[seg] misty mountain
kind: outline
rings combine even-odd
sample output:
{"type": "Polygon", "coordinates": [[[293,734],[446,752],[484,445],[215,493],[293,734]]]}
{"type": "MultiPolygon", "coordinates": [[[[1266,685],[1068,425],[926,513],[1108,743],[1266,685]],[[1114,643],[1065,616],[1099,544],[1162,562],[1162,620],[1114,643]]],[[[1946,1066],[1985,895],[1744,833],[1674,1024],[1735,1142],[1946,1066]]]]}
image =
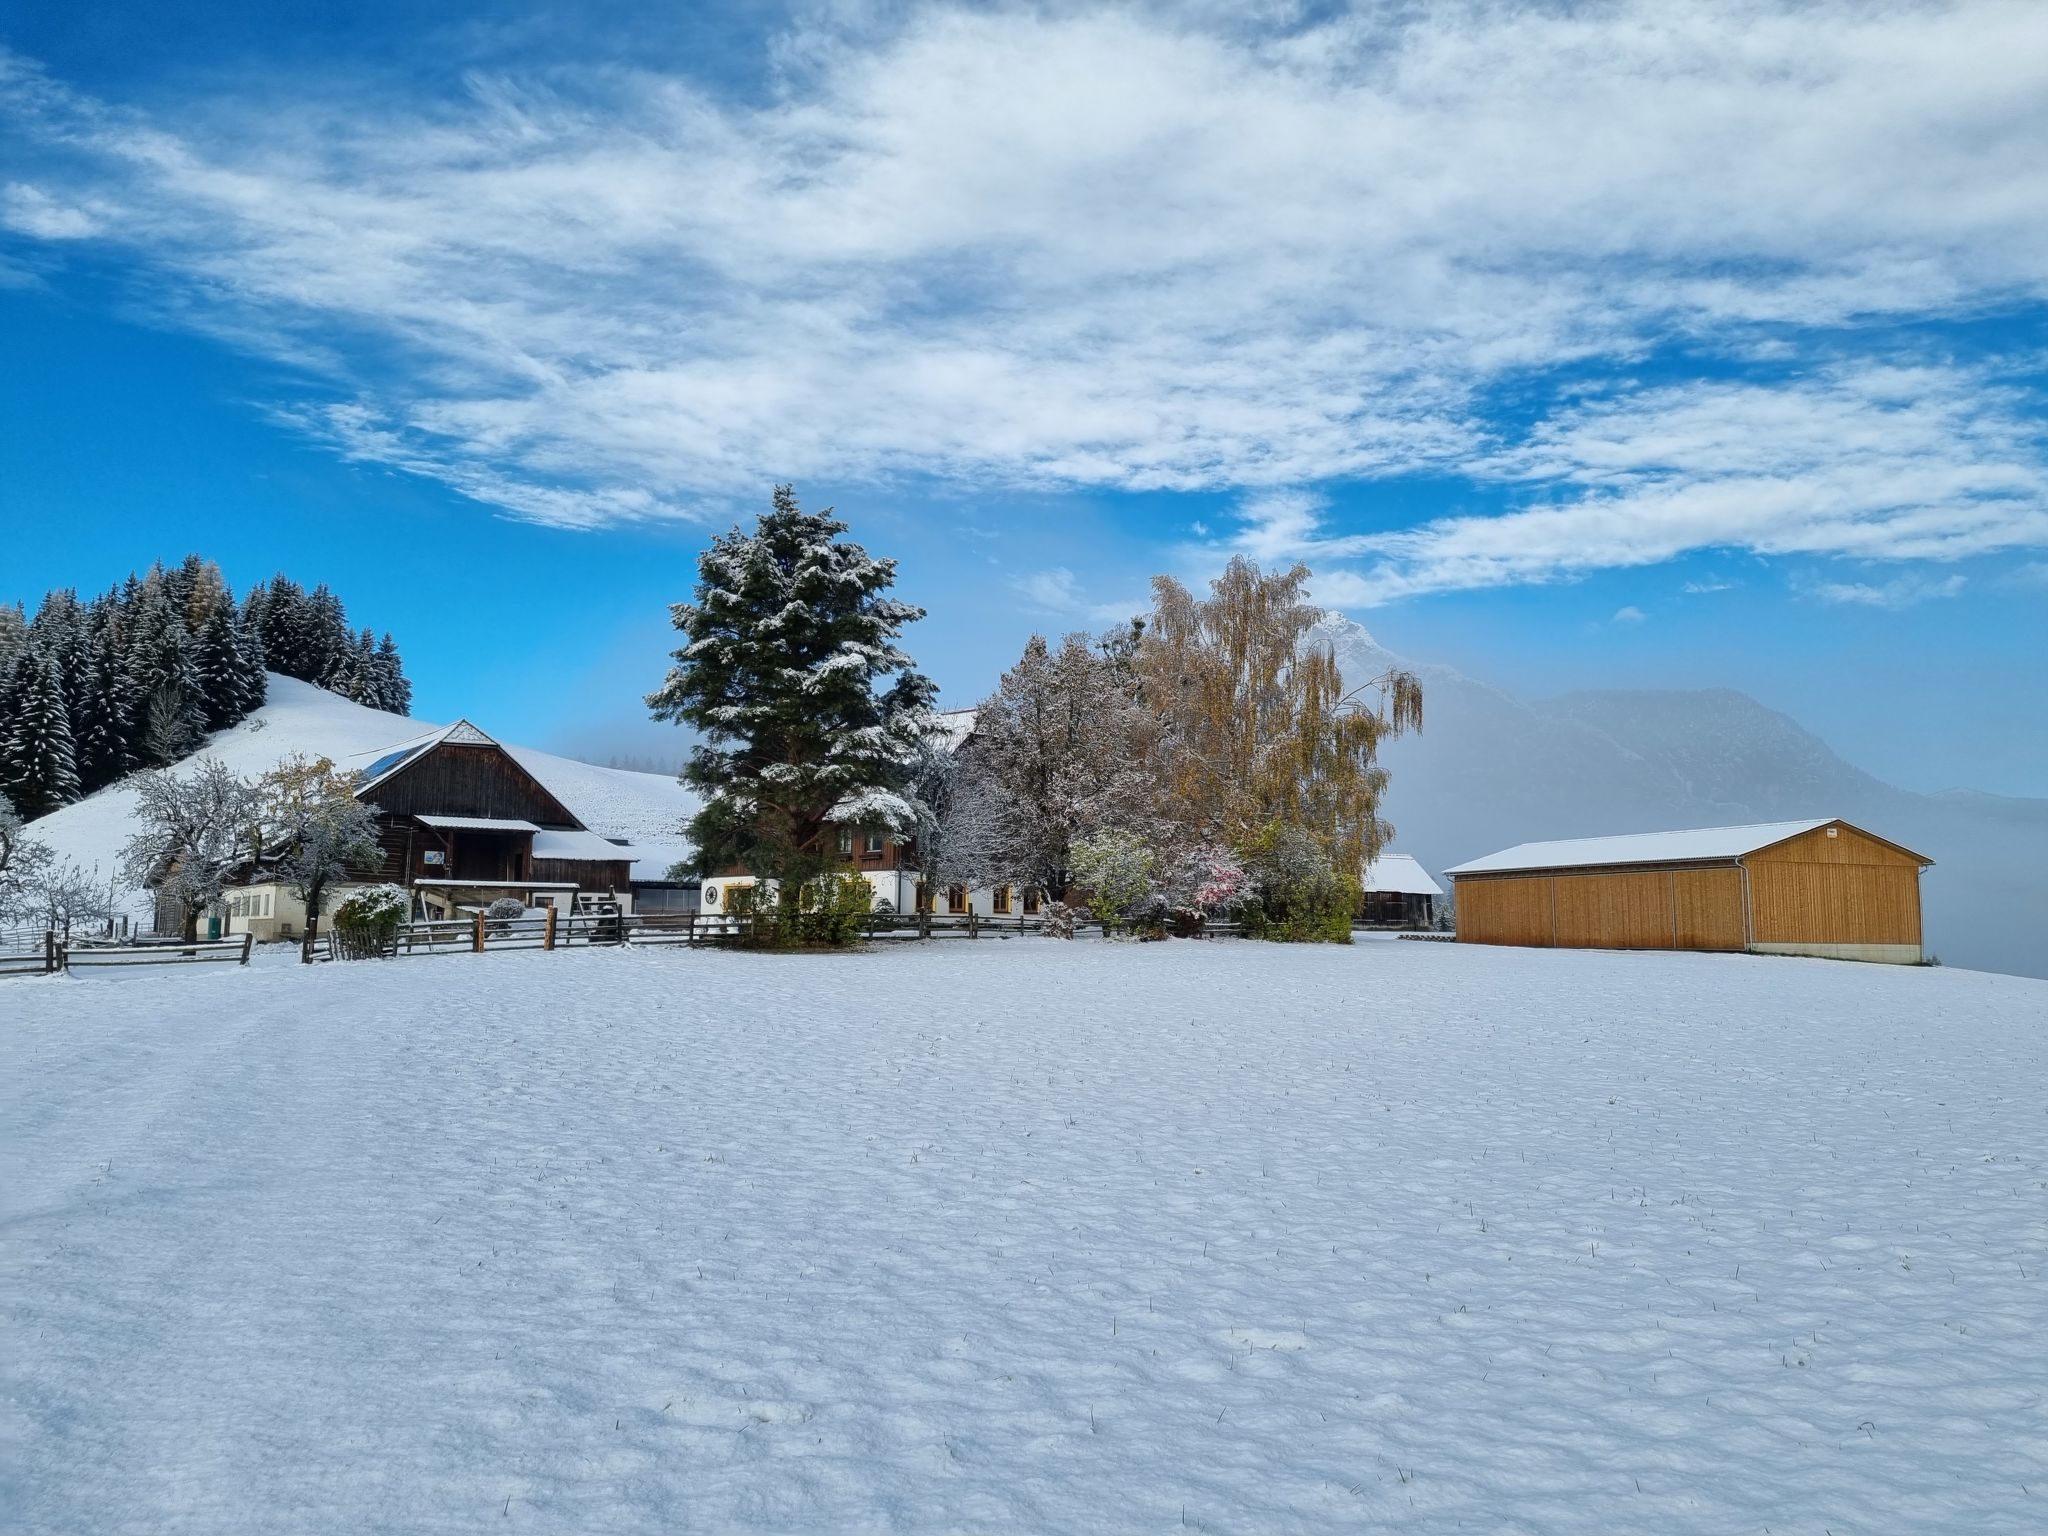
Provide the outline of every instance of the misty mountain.
{"type": "Polygon", "coordinates": [[[1330,644],[1353,687],[1393,667],[1408,666],[1425,684],[1425,730],[1388,745],[1382,757],[1392,776],[1385,812],[1398,830],[1394,846],[1434,871],[1524,841],[1837,815],[1936,860],[1923,885],[1927,949],[1950,964],[2048,977],[2048,802],[1960,790],[1926,796],[1891,786],[1847,762],[1794,720],[1734,690],[1598,690],[1527,701],[1451,669],[1398,657],[1352,620],[1331,613],[1318,626],[1314,637],[1330,644]]]}

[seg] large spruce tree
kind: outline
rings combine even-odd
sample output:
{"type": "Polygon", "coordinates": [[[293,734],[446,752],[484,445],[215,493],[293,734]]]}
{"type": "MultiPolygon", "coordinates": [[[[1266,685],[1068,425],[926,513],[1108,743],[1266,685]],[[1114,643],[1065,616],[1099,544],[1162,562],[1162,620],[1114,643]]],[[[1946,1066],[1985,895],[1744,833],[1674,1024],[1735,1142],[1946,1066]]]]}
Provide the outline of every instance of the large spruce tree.
{"type": "Polygon", "coordinates": [[[0,757],[0,786],[25,818],[43,816],[78,798],[80,787],[67,704],[57,659],[33,648],[18,660],[7,703],[6,738],[0,757]]]}
{"type": "Polygon", "coordinates": [[[671,620],[684,639],[663,687],[647,699],[656,717],[695,727],[702,735],[681,777],[703,796],[703,808],[688,826],[700,874],[737,866],[776,884],[786,913],[803,884],[837,865],[837,827],[849,823],[910,832],[916,811],[902,793],[936,690],[895,642],[923,610],[890,597],[896,565],[838,537],[847,527],[827,512],[802,512],[790,485],[781,485],[751,534],[736,527],[702,554],[693,602],[674,605],[671,620]]]}

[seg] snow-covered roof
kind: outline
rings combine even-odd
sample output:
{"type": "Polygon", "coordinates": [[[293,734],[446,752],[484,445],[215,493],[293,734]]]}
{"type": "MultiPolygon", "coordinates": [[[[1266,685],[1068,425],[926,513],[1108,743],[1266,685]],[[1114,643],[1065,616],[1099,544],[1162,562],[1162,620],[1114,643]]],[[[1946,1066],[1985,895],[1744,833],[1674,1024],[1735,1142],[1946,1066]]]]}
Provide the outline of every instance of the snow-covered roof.
{"type": "Polygon", "coordinates": [[[1396,853],[1383,853],[1366,868],[1362,888],[1367,892],[1431,895],[1443,895],[1442,889],[1413,856],[1396,853]]]}
{"type": "Polygon", "coordinates": [[[978,708],[971,707],[959,709],[935,712],[933,717],[937,734],[941,735],[948,750],[958,750],[972,733],[977,720],[978,708]]]}
{"type": "Polygon", "coordinates": [[[529,820],[430,814],[418,814],[415,819],[430,826],[452,830],[476,830],[539,833],[541,828],[529,820]]]}
{"type": "Polygon", "coordinates": [[[459,744],[496,746],[501,745],[466,719],[459,719],[450,725],[393,745],[375,755],[373,760],[360,769],[363,779],[356,792],[359,798],[431,747],[445,742],[459,744]]]}
{"type": "Polygon", "coordinates": [[[1734,859],[1829,824],[1833,817],[1723,827],[1527,843],[1452,867],[1447,874],[1458,875],[1556,868],[1680,863],[1734,859]]]}
{"type": "Polygon", "coordinates": [[[632,861],[636,856],[636,850],[613,842],[593,832],[564,829],[542,829],[537,831],[532,844],[532,856],[536,859],[550,859],[596,861],[632,861]]]}

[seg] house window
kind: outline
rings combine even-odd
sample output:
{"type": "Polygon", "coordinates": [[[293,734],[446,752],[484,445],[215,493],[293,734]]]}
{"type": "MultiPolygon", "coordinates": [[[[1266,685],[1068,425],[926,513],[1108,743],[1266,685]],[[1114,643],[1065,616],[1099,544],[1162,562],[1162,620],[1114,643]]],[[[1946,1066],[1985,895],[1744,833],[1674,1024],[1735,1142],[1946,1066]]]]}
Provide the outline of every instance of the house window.
{"type": "Polygon", "coordinates": [[[932,894],[925,882],[921,881],[916,883],[914,900],[916,912],[923,914],[932,913],[934,909],[932,894]]]}
{"type": "Polygon", "coordinates": [[[1037,888],[1027,888],[1023,891],[1023,911],[1025,915],[1036,915],[1040,912],[1041,894],[1037,888]]]}
{"type": "Polygon", "coordinates": [[[841,856],[848,856],[852,854],[854,845],[854,832],[852,828],[842,826],[838,832],[838,850],[841,856]]]}
{"type": "Polygon", "coordinates": [[[1010,887],[1006,884],[1001,884],[994,887],[992,899],[992,912],[998,915],[1005,915],[1011,913],[1011,902],[1010,887]]]}
{"type": "Polygon", "coordinates": [[[881,854],[884,849],[884,836],[882,832],[877,830],[870,830],[865,837],[864,851],[869,854],[881,854]]]}
{"type": "Polygon", "coordinates": [[[947,888],[948,913],[953,914],[962,914],[968,910],[968,889],[962,885],[954,885],[947,888]]]}

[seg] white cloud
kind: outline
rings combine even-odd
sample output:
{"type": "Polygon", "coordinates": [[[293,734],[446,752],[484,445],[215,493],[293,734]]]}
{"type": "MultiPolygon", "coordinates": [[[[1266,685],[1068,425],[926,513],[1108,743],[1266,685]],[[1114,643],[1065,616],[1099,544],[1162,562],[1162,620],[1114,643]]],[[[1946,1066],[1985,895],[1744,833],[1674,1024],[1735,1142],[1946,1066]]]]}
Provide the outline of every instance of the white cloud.
{"type": "Polygon", "coordinates": [[[1681,588],[1682,592],[1688,595],[1707,595],[1732,589],[1734,583],[1717,579],[1688,580],[1681,588]]]}
{"type": "Polygon", "coordinates": [[[6,218],[37,239],[115,241],[156,272],[165,312],[323,378],[326,393],[279,409],[350,456],[435,478],[516,516],[573,526],[698,512],[771,479],[875,480],[915,471],[987,484],[1258,491],[1236,547],[1357,565],[1319,572],[1318,591],[1363,601],[1653,561],[1696,547],[1933,558],[2041,540],[2041,444],[2017,429],[2019,406],[1956,367],[1821,377],[1806,359],[1813,329],[2038,301],[2048,292],[2048,33],[2032,0],[1874,6],[1861,0],[1619,0],[1598,7],[1470,3],[1370,6],[1315,22],[1210,12],[911,9],[801,24],[776,44],[777,90],[745,103],[677,77],[553,64],[543,76],[474,78],[468,96],[395,113],[338,83],[254,89],[146,118],[78,95],[0,52],[0,122],[18,147],[6,218]],[[1671,340],[1777,368],[1792,383],[1637,391],[1611,383],[1505,446],[1487,421],[1486,392],[1567,363],[1599,380],[1671,340]],[[1467,468],[1537,504],[1383,535],[1334,530],[1298,485],[1467,468]],[[1893,429],[1920,431],[1924,454],[1894,444],[1893,429]]]}
{"type": "Polygon", "coordinates": [[[1611,623],[1621,625],[1631,625],[1644,623],[1647,616],[1639,607],[1628,605],[1617,610],[1612,616],[1611,623]]]}
{"type": "Polygon", "coordinates": [[[1083,601],[1075,573],[1068,568],[1055,567],[1014,578],[1011,583],[1013,589],[1038,608],[1057,613],[1074,612],[1082,607],[1083,601]]]}
{"type": "Polygon", "coordinates": [[[1379,563],[1360,577],[1353,601],[1368,603],[1431,592],[1558,579],[1598,568],[1649,565],[1704,548],[1741,548],[1758,554],[1942,561],[2004,549],[2048,544],[2048,462],[2044,462],[2044,429],[2030,401],[1972,369],[1840,367],[1784,383],[1715,382],[1599,396],[1541,423],[1524,444],[1472,465],[1473,472],[1515,487],[1542,486],[1541,502],[1499,515],[1444,518],[1415,529],[1309,544],[1343,556],[1373,555],[1379,563]]]}
{"type": "Polygon", "coordinates": [[[1938,578],[1926,576],[1908,575],[1875,584],[1857,583],[1823,583],[1815,587],[1816,594],[1826,602],[1896,609],[1913,606],[1922,602],[1958,596],[1966,584],[1966,578],[1959,574],[1938,578]]]}

